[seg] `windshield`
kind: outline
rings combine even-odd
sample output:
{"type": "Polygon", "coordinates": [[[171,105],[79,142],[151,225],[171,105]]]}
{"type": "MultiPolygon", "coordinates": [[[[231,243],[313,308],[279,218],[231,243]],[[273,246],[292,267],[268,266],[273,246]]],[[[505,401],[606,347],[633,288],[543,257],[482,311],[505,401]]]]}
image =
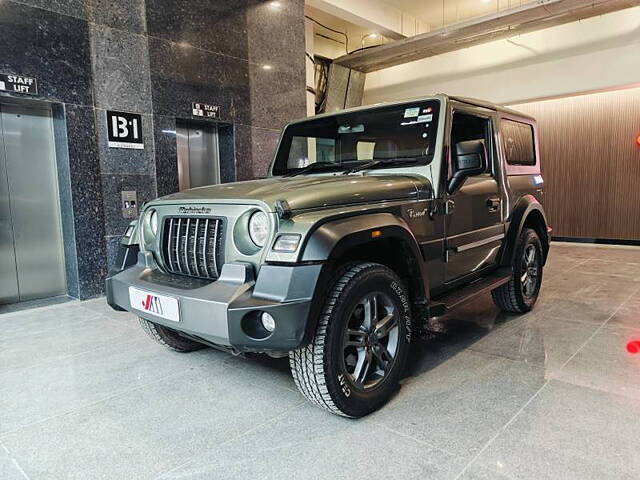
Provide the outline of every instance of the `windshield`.
{"type": "Polygon", "coordinates": [[[439,114],[440,102],[432,99],[406,104],[367,110],[315,119],[291,125],[285,130],[272,171],[273,175],[282,175],[312,172],[349,170],[356,169],[360,165],[372,168],[388,168],[411,162],[426,164],[433,160],[439,114]]]}

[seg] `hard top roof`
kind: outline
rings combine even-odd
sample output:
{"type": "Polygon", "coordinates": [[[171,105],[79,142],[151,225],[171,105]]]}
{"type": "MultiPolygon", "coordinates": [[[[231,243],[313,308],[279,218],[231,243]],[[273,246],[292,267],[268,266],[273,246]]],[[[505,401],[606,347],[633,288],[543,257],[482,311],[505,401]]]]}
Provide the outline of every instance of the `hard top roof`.
{"type": "Polygon", "coordinates": [[[354,112],[372,110],[397,105],[401,105],[436,99],[446,101],[447,99],[471,105],[489,109],[536,121],[533,117],[518,111],[487,101],[464,97],[447,95],[441,93],[428,96],[389,102],[383,102],[369,105],[354,107],[334,112],[324,113],[294,121],[290,124],[295,124],[315,119],[352,113],[354,112]]]}

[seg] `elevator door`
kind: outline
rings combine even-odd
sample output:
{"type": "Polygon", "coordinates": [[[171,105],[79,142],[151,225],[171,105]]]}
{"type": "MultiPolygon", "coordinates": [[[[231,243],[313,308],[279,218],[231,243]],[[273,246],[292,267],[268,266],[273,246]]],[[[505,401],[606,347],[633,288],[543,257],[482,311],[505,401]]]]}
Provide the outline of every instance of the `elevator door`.
{"type": "Polygon", "coordinates": [[[217,127],[213,124],[206,124],[198,122],[189,122],[177,120],[176,127],[179,185],[181,190],[220,183],[219,152],[217,127]]]}
{"type": "Polygon", "coordinates": [[[31,106],[0,104],[0,268],[1,272],[0,287],[0,304],[48,297],[66,293],[66,286],[59,200],[51,110],[48,106],[38,105],[31,106]]]}

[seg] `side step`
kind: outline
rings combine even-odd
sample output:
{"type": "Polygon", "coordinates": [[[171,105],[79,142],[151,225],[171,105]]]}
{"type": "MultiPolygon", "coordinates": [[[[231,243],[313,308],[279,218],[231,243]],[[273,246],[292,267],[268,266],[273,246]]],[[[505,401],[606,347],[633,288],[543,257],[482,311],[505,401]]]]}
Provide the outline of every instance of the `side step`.
{"type": "Polygon", "coordinates": [[[483,277],[476,280],[469,284],[460,287],[437,297],[433,298],[429,305],[428,309],[430,317],[436,317],[441,316],[451,310],[464,304],[479,295],[492,290],[505,284],[510,280],[512,273],[511,267],[505,267],[497,270],[487,277],[483,277]]]}

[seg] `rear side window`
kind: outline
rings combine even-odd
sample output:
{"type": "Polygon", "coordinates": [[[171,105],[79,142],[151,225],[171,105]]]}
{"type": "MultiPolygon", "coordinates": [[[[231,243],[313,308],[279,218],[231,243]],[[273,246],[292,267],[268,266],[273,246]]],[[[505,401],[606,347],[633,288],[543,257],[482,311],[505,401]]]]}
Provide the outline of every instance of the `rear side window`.
{"type": "Polygon", "coordinates": [[[536,165],[536,161],[534,141],[534,131],[531,125],[519,122],[503,119],[501,122],[501,128],[504,144],[506,159],[507,163],[511,165],[536,165]]]}

